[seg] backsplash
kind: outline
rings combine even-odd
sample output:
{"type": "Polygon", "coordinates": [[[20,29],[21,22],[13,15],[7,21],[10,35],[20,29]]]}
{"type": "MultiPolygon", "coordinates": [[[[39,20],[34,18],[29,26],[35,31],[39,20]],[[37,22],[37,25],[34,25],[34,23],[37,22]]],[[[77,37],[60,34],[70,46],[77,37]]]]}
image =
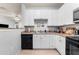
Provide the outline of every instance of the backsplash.
{"type": "Polygon", "coordinates": [[[47,29],[48,19],[44,19],[40,18],[42,19],[34,19],[34,30],[37,31],[44,31],[49,29],[47,29]]]}
{"type": "Polygon", "coordinates": [[[75,34],[77,34],[77,30],[79,30],[79,24],[69,24],[71,25],[66,25],[62,26],[63,30],[64,33],[75,34]]]}
{"type": "Polygon", "coordinates": [[[61,26],[49,26],[46,24],[36,24],[33,26],[25,26],[25,31],[44,31],[57,32],[65,32],[67,28],[76,28],[74,29],[79,30],[79,24],[73,24],[61,26]]]}
{"type": "Polygon", "coordinates": [[[26,32],[30,32],[34,31],[34,26],[25,26],[24,25],[25,29],[26,32]]]}
{"type": "Polygon", "coordinates": [[[34,30],[37,31],[43,31],[48,30],[47,25],[48,24],[37,24],[34,26],[34,30]]]}
{"type": "Polygon", "coordinates": [[[57,26],[48,26],[48,31],[53,32],[59,32],[59,27],[57,26]]]}
{"type": "Polygon", "coordinates": [[[47,26],[47,24],[42,24],[44,25],[41,24],[39,25],[29,26],[25,26],[25,31],[28,31],[26,32],[31,31],[36,31],[34,32],[44,31],[55,32],[59,32],[59,27],[57,26],[47,26]]]}

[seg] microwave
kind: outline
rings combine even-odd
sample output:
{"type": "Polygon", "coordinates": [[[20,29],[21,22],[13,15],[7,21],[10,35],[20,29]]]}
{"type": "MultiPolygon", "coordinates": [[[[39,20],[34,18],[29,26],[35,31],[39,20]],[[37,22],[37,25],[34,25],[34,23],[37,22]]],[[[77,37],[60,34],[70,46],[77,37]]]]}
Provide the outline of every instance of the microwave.
{"type": "Polygon", "coordinates": [[[73,19],[74,23],[79,23],[79,8],[76,8],[73,12],[73,19]]]}

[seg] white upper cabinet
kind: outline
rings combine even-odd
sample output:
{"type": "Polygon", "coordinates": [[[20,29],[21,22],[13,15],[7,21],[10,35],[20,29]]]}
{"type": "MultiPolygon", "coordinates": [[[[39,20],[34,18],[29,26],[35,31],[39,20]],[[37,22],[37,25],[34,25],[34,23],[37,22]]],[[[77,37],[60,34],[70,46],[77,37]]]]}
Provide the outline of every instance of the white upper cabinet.
{"type": "Polygon", "coordinates": [[[57,9],[47,8],[38,8],[40,7],[36,8],[29,8],[22,6],[25,8],[22,8],[22,14],[23,18],[22,21],[23,19],[23,24],[26,25],[34,25],[34,19],[37,18],[41,18],[48,19],[48,23],[49,27],[50,25],[54,26],[59,25],[64,25],[73,24],[73,10],[77,7],[79,7],[79,4],[64,4],[61,8],[57,9]]]}
{"type": "Polygon", "coordinates": [[[73,13],[74,9],[78,8],[79,6],[79,4],[76,4],[72,3],[74,4],[70,3],[65,4],[67,3],[65,3],[59,10],[59,21],[61,21],[61,25],[63,25],[74,24],[73,21],[73,13]]]}
{"type": "Polygon", "coordinates": [[[28,10],[26,10],[24,16],[24,20],[23,18],[24,22],[24,25],[34,25],[33,14],[34,11],[28,10]]]}
{"type": "Polygon", "coordinates": [[[57,13],[58,15],[58,10],[51,9],[45,8],[47,9],[40,8],[42,9],[38,8],[37,9],[31,8],[27,8],[23,6],[22,10],[23,24],[26,25],[34,25],[34,19],[48,19],[48,24],[46,25],[54,25],[52,26],[56,25],[60,25],[59,24],[57,20],[58,20],[57,17],[58,19],[57,13]]]}
{"type": "Polygon", "coordinates": [[[39,20],[40,16],[40,10],[36,10],[38,9],[34,10],[30,10],[32,11],[33,20],[38,18],[39,20]]]}

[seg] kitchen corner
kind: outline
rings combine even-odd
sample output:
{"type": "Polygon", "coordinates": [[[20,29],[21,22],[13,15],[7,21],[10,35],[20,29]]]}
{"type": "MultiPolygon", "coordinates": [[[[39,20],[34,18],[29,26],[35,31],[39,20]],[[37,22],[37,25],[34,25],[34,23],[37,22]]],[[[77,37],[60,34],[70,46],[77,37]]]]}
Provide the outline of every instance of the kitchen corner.
{"type": "Polygon", "coordinates": [[[22,40],[21,44],[22,42],[21,48],[22,50],[29,49],[36,50],[41,49],[39,50],[44,49],[50,49],[48,50],[53,49],[54,49],[58,51],[59,54],[63,55],[67,55],[69,53],[65,53],[67,52],[66,45],[68,38],[77,37],[79,37],[79,35],[74,35],[76,34],[75,30],[76,31],[75,27],[71,27],[68,25],[66,26],[50,26],[46,27],[49,29],[47,30],[45,30],[45,31],[41,29],[41,31],[37,30],[39,31],[36,30],[35,32],[34,28],[36,27],[32,26],[34,27],[28,26],[30,27],[24,26],[26,27],[25,30],[26,31],[21,32],[21,42],[22,40]],[[60,29],[61,27],[62,29],[63,30],[60,29]],[[26,38],[27,40],[25,40],[26,38]],[[29,39],[29,43],[28,41],[29,39]],[[26,41],[26,43],[24,42],[26,41]]]}
{"type": "Polygon", "coordinates": [[[0,4],[1,8],[0,6],[0,54],[13,55],[79,55],[79,4],[69,3],[14,3],[8,4],[10,3],[3,3],[5,4],[0,4]]]}

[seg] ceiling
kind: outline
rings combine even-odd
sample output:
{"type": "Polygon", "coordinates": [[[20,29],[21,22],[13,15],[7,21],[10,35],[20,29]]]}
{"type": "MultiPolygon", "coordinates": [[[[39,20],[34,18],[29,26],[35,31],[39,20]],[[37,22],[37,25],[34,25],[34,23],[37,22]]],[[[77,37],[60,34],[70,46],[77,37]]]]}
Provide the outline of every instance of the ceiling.
{"type": "Polygon", "coordinates": [[[26,8],[41,8],[48,7],[54,9],[58,9],[65,3],[25,3],[24,6],[25,4],[26,8]]]}
{"type": "Polygon", "coordinates": [[[12,15],[13,14],[20,14],[21,10],[21,4],[19,3],[0,3],[0,14],[12,15]]]}
{"type": "MultiPolygon", "coordinates": [[[[0,15],[4,15],[3,16],[5,15],[11,17],[15,16],[16,15],[20,15],[21,11],[21,5],[23,4],[19,3],[0,3],[0,15]]],[[[26,7],[27,8],[49,8],[58,9],[65,3],[23,3],[26,7]]]]}

